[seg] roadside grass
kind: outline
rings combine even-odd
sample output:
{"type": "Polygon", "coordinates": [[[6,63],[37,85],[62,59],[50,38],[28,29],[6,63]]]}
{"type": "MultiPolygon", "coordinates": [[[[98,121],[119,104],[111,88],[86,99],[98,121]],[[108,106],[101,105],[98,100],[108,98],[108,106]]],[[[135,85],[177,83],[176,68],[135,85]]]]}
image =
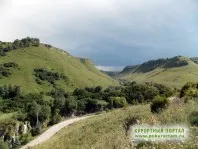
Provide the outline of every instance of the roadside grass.
{"type": "Polygon", "coordinates": [[[190,113],[198,108],[198,103],[194,102],[190,102],[185,104],[181,101],[173,100],[169,108],[158,114],[154,114],[150,112],[150,105],[140,105],[132,106],[121,109],[116,110],[92,117],[82,121],[73,124],[65,128],[59,132],[49,140],[40,145],[33,148],[36,149],[88,149],[86,148],[95,149],[121,149],[134,148],[134,145],[137,147],[142,145],[142,148],[154,148],[165,149],[174,148],[178,149],[183,148],[191,148],[193,149],[198,148],[197,135],[198,137],[198,128],[190,126],[188,118],[190,113]],[[158,143],[153,143],[151,142],[143,144],[133,144],[131,143],[129,135],[127,135],[123,125],[127,117],[138,115],[140,118],[140,123],[143,124],[185,124],[189,127],[190,131],[190,136],[188,140],[183,143],[170,142],[158,143]]]}

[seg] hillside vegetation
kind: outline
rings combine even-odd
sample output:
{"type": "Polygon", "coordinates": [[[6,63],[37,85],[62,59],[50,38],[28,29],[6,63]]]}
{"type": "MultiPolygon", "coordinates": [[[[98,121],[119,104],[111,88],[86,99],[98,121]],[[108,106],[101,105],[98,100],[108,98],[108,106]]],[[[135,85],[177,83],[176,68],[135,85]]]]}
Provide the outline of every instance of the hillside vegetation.
{"type": "Polygon", "coordinates": [[[0,57],[0,84],[8,84],[19,85],[24,92],[37,92],[48,91],[52,89],[55,85],[70,91],[78,87],[96,86],[99,85],[106,87],[110,85],[115,85],[118,83],[112,79],[99,71],[95,67],[91,60],[78,58],[72,56],[66,52],[53,47],[49,45],[45,45],[41,44],[36,46],[31,44],[18,44],[18,47],[15,43],[21,42],[17,39],[13,44],[9,43],[3,43],[0,47],[1,52],[3,56],[0,57]],[[43,70],[50,81],[54,77],[53,82],[48,82],[45,77],[37,76],[39,75],[34,71],[38,69],[43,70]],[[5,66],[7,62],[15,64],[10,66],[5,66]],[[49,77],[50,74],[51,76],[54,72],[55,75],[49,77]],[[2,52],[1,47],[4,47],[2,52]]]}
{"type": "Polygon", "coordinates": [[[171,102],[171,104],[168,109],[157,115],[150,112],[150,105],[138,105],[125,108],[102,114],[74,124],[65,128],[50,139],[46,142],[33,148],[34,149],[42,149],[46,148],[51,149],[65,149],[69,148],[74,149],[85,149],[89,148],[104,149],[113,149],[146,148],[144,149],[151,148],[167,149],[172,148],[179,149],[183,148],[185,149],[189,148],[196,149],[198,146],[196,137],[198,134],[198,127],[192,127],[189,121],[189,116],[193,111],[197,109],[198,104],[194,102],[186,104],[184,104],[176,99],[171,102]],[[141,124],[173,124],[184,123],[188,125],[190,129],[190,138],[186,141],[182,143],[170,142],[166,142],[160,143],[156,142],[132,143],[128,134],[125,126],[126,120],[134,119],[137,118],[141,124]]]}
{"type": "Polygon", "coordinates": [[[100,115],[92,117],[83,121],[79,122],[65,128],[50,139],[42,144],[35,147],[32,149],[41,149],[45,148],[52,149],[65,149],[69,148],[80,149],[94,148],[99,149],[129,149],[136,148],[147,149],[149,148],[166,149],[172,148],[177,149],[198,149],[198,139],[197,141],[198,132],[198,84],[189,82],[183,86],[180,92],[180,97],[169,98],[169,103],[166,108],[157,112],[157,113],[152,111],[153,106],[156,102],[156,98],[161,100],[158,96],[153,100],[151,104],[134,105],[132,106],[110,111],[106,113],[104,112],[100,115]],[[170,125],[179,124],[185,124],[189,130],[188,135],[188,139],[183,142],[172,141],[158,142],[141,142],[131,141],[130,128],[136,125],[170,125]]]}
{"type": "Polygon", "coordinates": [[[49,126],[59,122],[66,117],[70,117],[73,115],[80,115],[100,111],[107,107],[109,103],[103,100],[103,97],[99,98],[103,88],[112,87],[117,85],[119,83],[96,69],[92,61],[84,58],[77,58],[62,50],[56,48],[50,45],[41,44],[38,38],[27,38],[19,40],[18,39],[13,42],[0,42],[0,120],[0,149],[3,146],[9,146],[9,148],[15,148],[25,144],[34,136],[38,135],[49,126]]]}
{"type": "MultiPolygon", "coordinates": [[[[41,133],[48,126],[50,126],[59,122],[64,118],[69,117],[73,115],[79,116],[87,114],[92,113],[107,111],[114,109],[126,107],[129,105],[138,104],[143,104],[152,103],[152,112],[157,113],[164,109],[166,109],[169,104],[167,98],[173,95],[173,90],[170,88],[160,84],[138,84],[133,82],[131,83],[127,83],[122,86],[109,87],[104,89],[100,86],[95,87],[77,88],[72,92],[67,92],[61,88],[56,88],[48,92],[24,94],[20,92],[20,87],[15,85],[16,86],[8,85],[0,86],[0,137],[4,139],[2,140],[11,147],[10,148],[18,147],[27,143],[32,137],[37,135],[41,133]],[[16,135],[18,139],[14,139],[16,135]],[[47,96],[49,99],[44,98],[47,96]],[[24,131],[25,128],[29,128],[24,131]]],[[[41,69],[35,71],[38,72],[39,79],[45,80],[54,85],[54,83],[58,77],[64,78],[62,75],[60,76],[56,73],[49,72],[45,70],[39,70],[41,69]],[[52,77],[54,79],[49,79],[52,77]]]]}
{"type": "Polygon", "coordinates": [[[136,81],[140,83],[147,82],[152,82],[165,84],[172,87],[179,87],[183,86],[186,82],[197,82],[198,80],[198,64],[196,64],[196,58],[190,58],[179,56],[176,57],[167,59],[164,59],[152,60],[139,65],[131,66],[127,66],[123,71],[114,77],[118,79],[132,81],[136,81]]]}

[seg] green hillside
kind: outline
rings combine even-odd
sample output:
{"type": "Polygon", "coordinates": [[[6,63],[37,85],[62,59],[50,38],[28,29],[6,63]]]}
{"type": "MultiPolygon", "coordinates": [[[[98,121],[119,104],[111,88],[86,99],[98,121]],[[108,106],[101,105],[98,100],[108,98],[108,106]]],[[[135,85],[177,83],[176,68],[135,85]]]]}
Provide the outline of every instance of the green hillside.
{"type": "Polygon", "coordinates": [[[166,59],[151,60],[140,65],[132,66],[127,66],[121,73],[116,76],[114,78],[127,80],[141,82],[139,83],[146,82],[151,82],[160,83],[173,87],[179,87],[183,86],[186,82],[192,81],[193,82],[197,82],[198,80],[198,64],[197,64],[189,58],[180,56],[177,56],[177,57],[166,59]]]}
{"type": "Polygon", "coordinates": [[[145,149],[149,148],[166,149],[173,148],[177,149],[186,148],[190,148],[194,149],[198,147],[196,137],[198,134],[198,127],[190,127],[188,118],[192,111],[196,110],[198,105],[194,102],[183,105],[181,101],[179,103],[176,99],[171,102],[171,104],[168,109],[159,114],[154,114],[150,112],[150,105],[140,105],[132,106],[122,109],[115,110],[101,115],[95,116],[83,121],[74,124],[65,128],[59,132],[49,140],[33,148],[34,149],[42,149],[46,148],[51,149],[68,149],[66,148],[75,149],[85,149],[89,148],[98,149],[120,149],[145,148],[145,149]],[[130,137],[126,132],[126,128],[124,124],[132,119],[138,119],[141,124],[148,124],[152,125],[163,124],[171,124],[184,123],[188,125],[190,129],[190,135],[188,140],[182,143],[178,143],[173,141],[169,142],[148,142],[131,144],[130,137]],[[135,145],[137,147],[131,147],[135,145]]]}
{"type": "Polygon", "coordinates": [[[198,64],[198,57],[193,57],[191,58],[190,58],[193,62],[198,64]]]}
{"type": "Polygon", "coordinates": [[[22,48],[17,48],[8,52],[4,53],[0,58],[0,84],[2,85],[7,84],[18,85],[21,87],[22,91],[27,93],[32,92],[37,92],[48,91],[55,86],[63,88],[69,91],[78,88],[90,86],[95,86],[100,85],[105,87],[111,85],[117,84],[117,82],[112,79],[99,71],[95,67],[92,61],[87,59],[77,58],[72,56],[66,52],[53,47],[41,44],[39,47],[35,46],[31,46],[22,48]],[[47,74],[49,79],[45,78],[43,79],[38,75],[47,74]],[[53,76],[54,78],[54,82],[49,82],[53,76]],[[40,70],[35,70],[39,68],[40,70]],[[37,72],[41,71],[43,72],[37,72]]]}

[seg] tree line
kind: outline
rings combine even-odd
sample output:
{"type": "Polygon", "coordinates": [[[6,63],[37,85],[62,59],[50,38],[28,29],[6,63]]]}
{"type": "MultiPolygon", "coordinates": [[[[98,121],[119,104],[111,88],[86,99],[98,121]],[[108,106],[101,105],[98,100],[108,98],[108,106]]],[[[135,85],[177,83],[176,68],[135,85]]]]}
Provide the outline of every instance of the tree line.
{"type": "MultiPolygon", "coordinates": [[[[112,109],[125,107],[131,104],[143,104],[152,102],[157,96],[161,96],[165,98],[171,96],[173,92],[171,88],[165,86],[160,84],[138,84],[135,82],[131,82],[122,86],[109,87],[104,89],[100,86],[95,87],[77,88],[72,92],[66,92],[64,89],[55,87],[55,88],[48,92],[35,93],[23,94],[21,92],[20,86],[14,85],[5,85],[0,87],[0,112],[5,113],[10,113],[17,112],[17,115],[15,117],[15,121],[12,120],[5,125],[1,125],[1,121],[0,124],[1,130],[6,130],[1,132],[1,136],[9,135],[13,133],[16,123],[21,122],[19,123],[23,125],[27,121],[29,125],[29,130],[27,135],[21,134],[19,135],[21,136],[17,142],[19,144],[23,144],[29,140],[33,136],[41,133],[42,129],[49,125],[57,124],[62,118],[66,117],[70,117],[75,114],[76,116],[103,111],[107,111],[112,109]],[[9,123],[13,128],[9,130],[5,128],[3,128],[8,126],[9,123]],[[45,98],[48,97],[48,100],[45,98]]],[[[4,141],[8,142],[11,137],[4,137],[4,141]]]]}
{"type": "Polygon", "coordinates": [[[9,51],[17,49],[22,48],[33,46],[39,46],[40,44],[40,40],[37,38],[32,38],[28,37],[26,38],[20,39],[22,40],[17,39],[13,42],[4,42],[0,41],[0,56],[5,56],[7,51],[8,53],[9,51]]]}

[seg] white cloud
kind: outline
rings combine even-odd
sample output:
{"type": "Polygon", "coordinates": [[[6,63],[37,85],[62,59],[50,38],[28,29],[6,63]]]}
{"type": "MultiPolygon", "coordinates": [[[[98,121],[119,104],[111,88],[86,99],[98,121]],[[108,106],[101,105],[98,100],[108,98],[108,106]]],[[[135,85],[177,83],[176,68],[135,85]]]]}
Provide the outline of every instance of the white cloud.
{"type": "MultiPolygon", "coordinates": [[[[170,49],[171,46],[173,51],[180,49],[191,49],[198,41],[198,36],[196,14],[197,3],[193,0],[121,0],[55,0],[0,0],[0,40],[11,41],[17,38],[22,38],[28,36],[40,38],[42,42],[46,42],[68,50],[78,56],[83,56],[96,57],[99,52],[104,54],[111,53],[113,56],[114,51],[119,51],[115,45],[125,45],[122,47],[143,47],[148,50],[152,50],[156,53],[161,53],[154,50],[158,49],[170,49]]],[[[129,53],[138,53],[137,49],[130,48],[126,49],[123,48],[120,55],[126,55],[129,53]]],[[[108,62],[109,58],[102,57],[100,61],[96,58],[96,62],[101,64],[101,61],[108,62]]]]}

